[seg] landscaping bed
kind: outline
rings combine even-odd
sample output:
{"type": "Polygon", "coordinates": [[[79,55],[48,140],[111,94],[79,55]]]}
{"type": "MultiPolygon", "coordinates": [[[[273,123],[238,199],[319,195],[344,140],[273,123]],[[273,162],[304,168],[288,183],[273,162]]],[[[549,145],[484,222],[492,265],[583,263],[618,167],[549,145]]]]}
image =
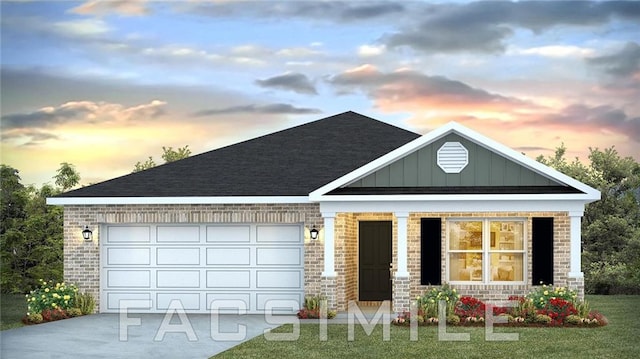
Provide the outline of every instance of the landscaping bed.
{"type": "Polygon", "coordinates": [[[408,326],[414,321],[419,325],[437,325],[445,320],[447,325],[466,326],[485,326],[487,320],[492,320],[491,325],[513,327],[517,326],[534,327],[595,327],[607,325],[608,321],[604,315],[597,311],[591,309],[588,301],[579,301],[575,291],[562,287],[553,287],[544,285],[531,291],[527,296],[509,296],[508,305],[503,306],[487,304],[476,298],[468,296],[460,296],[456,291],[445,284],[444,286],[427,291],[424,295],[416,298],[414,310],[399,314],[393,321],[393,325],[408,326]]]}

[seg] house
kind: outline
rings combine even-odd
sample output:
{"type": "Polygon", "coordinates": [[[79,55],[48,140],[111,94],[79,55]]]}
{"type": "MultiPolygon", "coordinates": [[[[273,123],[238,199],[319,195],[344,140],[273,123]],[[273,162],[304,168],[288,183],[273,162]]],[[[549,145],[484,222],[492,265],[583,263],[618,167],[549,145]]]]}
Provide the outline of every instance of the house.
{"type": "Polygon", "coordinates": [[[227,305],[244,307],[252,314],[286,302],[297,310],[305,295],[325,295],[333,309],[344,310],[349,301],[374,302],[391,299],[396,312],[409,308],[409,300],[434,285],[449,283],[461,293],[485,299],[505,299],[512,294],[524,294],[541,282],[574,288],[583,296],[584,281],[581,269],[581,219],[586,204],[600,199],[600,192],[454,122],[422,136],[353,112],[347,112],[65,193],[48,199],[48,204],[64,206],[64,278],[97,296],[100,312],[119,312],[125,300],[144,300],[136,312],[161,312],[175,299],[189,312],[204,312],[227,305]],[[82,230],[91,229],[93,241],[83,241],[82,230]]]}

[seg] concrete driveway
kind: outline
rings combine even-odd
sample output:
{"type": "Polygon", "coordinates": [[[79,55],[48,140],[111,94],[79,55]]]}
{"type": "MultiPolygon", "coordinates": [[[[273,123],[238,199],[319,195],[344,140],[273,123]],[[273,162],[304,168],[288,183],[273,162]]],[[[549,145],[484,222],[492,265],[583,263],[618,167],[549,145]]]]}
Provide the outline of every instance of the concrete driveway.
{"type": "MultiPolygon", "coordinates": [[[[164,314],[128,314],[128,318],[121,318],[119,314],[97,314],[8,330],[0,332],[0,357],[4,359],[19,358],[202,358],[210,357],[257,336],[263,334],[265,330],[277,327],[281,323],[268,323],[264,315],[221,315],[214,317],[208,314],[190,314],[182,318],[176,314],[166,319],[164,314]]],[[[276,320],[282,322],[295,318],[278,316],[276,320]]]]}

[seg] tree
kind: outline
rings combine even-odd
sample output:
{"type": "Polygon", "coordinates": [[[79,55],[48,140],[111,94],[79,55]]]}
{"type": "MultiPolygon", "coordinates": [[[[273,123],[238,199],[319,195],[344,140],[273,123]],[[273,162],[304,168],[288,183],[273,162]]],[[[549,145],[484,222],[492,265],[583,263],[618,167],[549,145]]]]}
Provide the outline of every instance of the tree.
{"type": "MultiPolygon", "coordinates": [[[[167,163],[173,162],[182,159],[189,157],[191,155],[191,151],[188,147],[188,144],[184,147],[175,150],[171,147],[162,147],[163,151],[161,158],[167,163]]],[[[153,168],[156,164],[151,155],[145,162],[137,162],[134,167],[133,173],[153,168]]]]}
{"type": "Polygon", "coordinates": [[[5,233],[12,220],[26,217],[25,208],[27,200],[26,196],[24,192],[25,187],[20,183],[21,179],[19,175],[18,176],[19,171],[9,166],[2,164],[0,168],[0,225],[0,234],[5,233]]]}
{"type": "Polygon", "coordinates": [[[603,150],[590,148],[589,160],[590,164],[587,168],[577,158],[569,164],[564,157],[566,149],[563,145],[556,149],[555,155],[544,158],[540,155],[537,160],[585,183],[601,191],[601,199],[586,206],[582,224],[583,258],[583,270],[585,274],[585,288],[587,292],[604,294],[611,293],[640,293],[640,164],[631,157],[622,158],[613,147],[603,150]]]}
{"type": "Polygon", "coordinates": [[[78,184],[80,180],[80,176],[75,167],[75,166],[66,162],[62,162],[60,167],[57,171],[57,173],[54,177],[56,186],[60,187],[63,192],[74,187],[78,184]]]}
{"type": "Polygon", "coordinates": [[[62,281],[63,277],[63,214],[62,207],[46,205],[46,198],[53,196],[73,187],[79,183],[80,176],[73,165],[64,162],[54,178],[56,182],[56,187],[46,184],[38,189],[34,186],[22,186],[17,170],[2,164],[2,232],[0,232],[0,286],[3,292],[25,293],[37,285],[37,280],[41,278],[49,280],[62,281]]]}

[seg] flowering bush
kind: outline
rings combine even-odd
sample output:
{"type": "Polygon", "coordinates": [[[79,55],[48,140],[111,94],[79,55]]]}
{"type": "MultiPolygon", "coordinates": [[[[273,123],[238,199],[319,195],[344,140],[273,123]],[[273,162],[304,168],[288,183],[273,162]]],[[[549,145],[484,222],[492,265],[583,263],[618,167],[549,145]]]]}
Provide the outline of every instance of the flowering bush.
{"type": "Polygon", "coordinates": [[[33,290],[28,294],[26,295],[26,299],[28,307],[28,315],[35,313],[41,313],[45,310],[49,309],[53,310],[57,309],[66,310],[73,307],[75,297],[78,291],[77,287],[72,284],[48,282],[40,279],[40,287],[33,290]]]}
{"type": "MultiPolygon", "coordinates": [[[[317,319],[322,317],[324,309],[326,311],[327,301],[324,297],[320,296],[309,296],[305,298],[304,308],[300,309],[297,314],[298,318],[303,319],[317,319]]],[[[337,313],[335,311],[327,310],[327,318],[331,319],[335,317],[337,313]]]]}
{"type": "Polygon", "coordinates": [[[475,298],[466,296],[460,298],[455,307],[455,314],[462,318],[484,318],[485,314],[485,304],[481,301],[475,298]]]}
{"type": "Polygon", "coordinates": [[[423,315],[425,318],[436,317],[438,316],[438,302],[443,299],[447,304],[447,313],[452,313],[460,297],[456,290],[452,288],[447,284],[445,284],[439,288],[433,288],[422,295],[416,298],[416,303],[419,310],[419,314],[423,315]]]}
{"type": "Polygon", "coordinates": [[[565,318],[571,315],[577,315],[578,313],[573,304],[573,303],[563,299],[557,298],[553,298],[555,299],[550,299],[546,306],[542,309],[538,310],[537,313],[549,316],[551,319],[551,325],[563,325],[565,318]]]}
{"type": "Polygon", "coordinates": [[[559,287],[555,288],[551,286],[543,285],[542,286],[531,291],[527,297],[532,300],[533,303],[537,309],[541,309],[545,308],[548,304],[550,300],[555,299],[562,299],[570,302],[576,305],[577,294],[575,291],[568,289],[564,287],[559,287]]]}

